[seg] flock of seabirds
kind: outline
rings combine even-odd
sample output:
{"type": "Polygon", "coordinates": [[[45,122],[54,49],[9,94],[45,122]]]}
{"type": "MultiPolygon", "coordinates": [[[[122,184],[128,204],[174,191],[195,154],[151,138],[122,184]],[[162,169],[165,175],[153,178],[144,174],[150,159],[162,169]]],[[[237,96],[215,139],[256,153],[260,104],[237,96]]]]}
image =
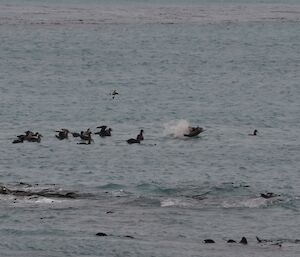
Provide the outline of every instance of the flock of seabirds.
{"type": "MultiPolygon", "coordinates": [[[[57,130],[54,132],[59,133],[54,136],[59,140],[69,139],[69,134],[71,134],[74,138],[78,138],[82,141],[76,144],[91,144],[92,141],[93,143],[92,134],[97,135],[101,137],[110,137],[111,135],[112,130],[111,128],[107,128],[107,126],[103,125],[96,128],[101,130],[93,133],[89,127],[86,131],[81,131],[80,133],[76,132],[72,132],[69,130],[64,128],[60,130],[57,130]]],[[[29,131],[24,132],[25,134],[18,135],[16,139],[11,142],[15,144],[17,143],[30,142],[35,142],[40,143],[43,136],[38,132],[34,132],[27,130],[29,131]]],[[[189,127],[188,129],[188,133],[183,136],[190,137],[194,137],[201,133],[201,132],[206,131],[202,128],[200,127],[189,127]]],[[[137,143],[140,144],[144,139],[144,130],[142,129],[136,137],[137,138],[131,138],[127,140],[128,145],[129,144],[133,144],[137,143]]]]}
{"type": "MultiPolygon", "coordinates": [[[[91,144],[93,141],[92,136],[92,132],[89,127],[86,131],[81,131],[80,133],[76,132],[72,132],[69,130],[64,128],[56,131],[54,131],[58,133],[55,137],[60,140],[68,139],[70,133],[75,138],[80,138],[82,141],[76,144],[91,144]]],[[[40,143],[43,136],[38,132],[33,132],[28,130],[24,132],[25,134],[18,135],[16,139],[12,141],[13,144],[27,142],[35,142],[40,143]]],[[[196,126],[198,127],[193,127],[189,126],[184,136],[187,137],[194,137],[205,131],[202,127],[196,126]]],[[[101,130],[93,133],[102,137],[107,137],[111,136],[112,129],[104,125],[96,128],[101,130]]],[[[140,129],[140,133],[135,138],[131,138],[127,140],[127,144],[136,144],[136,143],[140,144],[144,139],[143,135],[144,131],[140,129]]],[[[119,93],[114,89],[113,92],[109,94],[112,95],[113,100],[119,93]]],[[[251,136],[256,136],[258,132],[255,128],[253,134],[248,134],[251,136]]]]}
{"type": "MultiPolygon", "coordinates": [[[[93,133],[89,127],[86,131],[81,131],[80,133],[76,132],[71,132],[70,130],[63,128],[54,132],[59,133],[54,136],[59,140],[69,139],[69,133],[75,138],[80,138],[82,141],[76,144],[91,144],[93,141],[92,134],[97,135],[101,137],[111,137],[112,128],[108,128],[104,125],[102,126],[96,127],[101,130],[93,133]]],[[[43,136],[39,132],[35,132],[29,131],[24,132],[25,134],[18,135],[17,138],[12,141],[13,144],[27,142],[35,142],[40,143],[43,136]]],[[[205,131],[202,127],[188,127],[188,131],[183,136],[190,137],[194,137],[205,131]]],[[[127,144],[134,144],[136,143],[140,144],[144,139],[144,131],[143,128],[135,138],[131,138],[127,140],[127,144]]],[[[255,128],[253,134],[248,134],[251,136],[256,136],[258,132],[255,128]]]]}
{"type": "MultiPolygon", "coordinates": [[[[112,129],[107,127],[103,125],[103,126],[96,127],[101,130],[94,133],[93,133],[90,128],[84,131],[79,132],[81,133],[75,132],[71,132],[70,130],[63,128],[54,132],[59,133],[54,136],[59,140],[69,139],[69,134],[71,134],[74,138],[78,138],[82,141],[76,144],[91,144],[91,142],[93,142],[92,134],[98,135],[101,137],[110,137],[112,129]]],[[[15,144],[17,143],[30,142],[35,142],[40,143],[43,136],[38,132],[34,132],[27,130],[29,131],[24,132],[25,134],[18,135],[16,139],[11,142],[15,144]]],[[[136,138],[131,138],[126,141],[130,144],[136,143],[140,143],[143,139],[144,140],[143,134],[143,130],[140,130],[140,133],[138,134],[136,138]]]]}

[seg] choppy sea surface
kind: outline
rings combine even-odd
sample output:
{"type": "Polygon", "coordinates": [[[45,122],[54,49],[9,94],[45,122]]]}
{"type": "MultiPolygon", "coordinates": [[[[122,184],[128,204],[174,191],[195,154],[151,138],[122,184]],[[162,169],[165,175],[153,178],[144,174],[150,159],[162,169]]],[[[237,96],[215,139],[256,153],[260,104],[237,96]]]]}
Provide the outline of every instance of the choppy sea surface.
{"type": "Polygon", "coordinates": [[[300,3],[296,1],[128,1],[40,1],[0,1],[0,256],[53,256],[57,257],[74,256],[202,256],[293,257],[300,256],[300,63],[300,3]],[[93,144],[83,145],[70,135],[68,140],[58,140],[55,136],[62,127],[78,133],[89,128],[95,133],[102,124],[112,128],[112,136],[103,138],[93,134],[93,144]],[[40,143],[26,142],[12,145],[13,139],[28,130],[37,131],[43,135],[40,143]],[[184,131],[189,126],[200,126],[206,130],[195,138],[183,137],[184,131]],[[137,135],[142,128],[145,140],[138,144],[128,145],[126,140],[137,135]],[[244,235],[248,241],[247,245],[238,244],[244,235]],[[204,239],[213,239],[215,244],[205,244],[204,239]],[[249,136],[255,129],[259,130],[257,136],[249,136]],[[228,239],[236,239],[237,243],[227,244],[228,239]],[[269,199],[260,194],[274,193],[269,199]],[[113,89],[118,91],[119,95],[112,96],[113,89]],[[108,236],[96,236],[100,231],[108,236]]]}

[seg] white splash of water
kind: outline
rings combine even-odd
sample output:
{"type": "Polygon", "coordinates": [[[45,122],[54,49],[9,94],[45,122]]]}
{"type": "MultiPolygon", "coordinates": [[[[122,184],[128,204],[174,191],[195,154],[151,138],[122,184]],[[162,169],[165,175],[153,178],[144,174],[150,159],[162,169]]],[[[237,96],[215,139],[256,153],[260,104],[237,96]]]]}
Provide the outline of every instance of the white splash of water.
{"type": "Polygon", "coordinates": [[[259,208],[267,205],[267,200],[263,198],[253,198],[251,199],[247,199],[240,201],[235,201],[237,202],[231,201],[232,202],[226,201],[224,201],[222,205],[225,208],[259,208]]]}
{"type": "Polygon", "coordinates": [[[186,207],[192,206],[192,205],[185,201],[181,199],[171,198],[166,198],[168,199],[163,199],[160,204],[162,208],[163,207],[171,207],[175,206],[186,207]]]}
{"type": "Polygon", "coordinates": [[[177,138],[179,137],[183,137],[185,133],[186,134],[189,133],[189,129],[190,123],[186,120],[182,119],[180,120],[176,120],[168,122],[164,124],[164,135],[171,135],[177,138]]]}
{"type": "Polygon", "coordinates": [[[40,197],[38,198],[33,202],[40,204],[50,204],[56,202],[60,202],[62,201],[51,199],[52,198],[40,197]]]}

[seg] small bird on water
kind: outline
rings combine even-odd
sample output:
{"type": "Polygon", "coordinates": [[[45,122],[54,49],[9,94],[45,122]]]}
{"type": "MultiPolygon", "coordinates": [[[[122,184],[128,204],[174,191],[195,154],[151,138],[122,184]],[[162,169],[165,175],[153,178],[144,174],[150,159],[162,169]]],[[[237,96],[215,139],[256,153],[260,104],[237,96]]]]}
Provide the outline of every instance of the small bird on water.
{"type": "Polygon", "coordinates": [[[254,134],[247,134],[250,136],[257,136],[258,131],[255,129],[253,133],[254,134]]]}
{"type": "Polygon", "coordinates": [[[143,133],[145,131],[141,130],[140,131],[140,132],[137,136],[135,140],[135,138],[131,138],[127,140],[128,145],[129,144],[133,144],[136,143],[140,144],[140,142],[144,140],[143,133]]]}
{"type": "Polygon", "coordinates": [[[97,134],[101,137],[111,136],[111,132],[112,130],[111,128],[105,129],[108,127],[104,125],[102,126],[100,126],[96,127],[101,129],[100,131],[93,133],[96,134],[97,134]]]}

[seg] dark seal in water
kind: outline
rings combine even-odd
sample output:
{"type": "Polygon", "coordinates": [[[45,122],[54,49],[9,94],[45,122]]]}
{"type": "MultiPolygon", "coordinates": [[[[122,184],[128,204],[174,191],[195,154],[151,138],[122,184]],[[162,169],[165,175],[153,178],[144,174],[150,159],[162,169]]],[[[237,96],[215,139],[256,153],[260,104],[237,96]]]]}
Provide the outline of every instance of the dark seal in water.
{"type": "Polygon", "coordinates": [[[247,239],[244,237],[242,237],[241,241],[238,243],[244,244],[244,245],[248,244],[247,239]]]}
{"type": "Polygon", "coordinates": [[[189,132],[188,134],[184,134],[184,136],[189,137],[194,137],[198,135],[202,132],[204,131],[204,129],[200,127],[190,127],[188,128],[189,132]]]}
{"type": "Polygon", "coordinates": [[[204,243],[215,243],[215,241],[211,239],[206,239],[205,238],[204,243]]]}
{"type": "Polygon", "coordinates": [[[95,235],[98,236],[107,236],[107,234],[102,232],[99,232],[95,235]]]}

